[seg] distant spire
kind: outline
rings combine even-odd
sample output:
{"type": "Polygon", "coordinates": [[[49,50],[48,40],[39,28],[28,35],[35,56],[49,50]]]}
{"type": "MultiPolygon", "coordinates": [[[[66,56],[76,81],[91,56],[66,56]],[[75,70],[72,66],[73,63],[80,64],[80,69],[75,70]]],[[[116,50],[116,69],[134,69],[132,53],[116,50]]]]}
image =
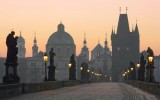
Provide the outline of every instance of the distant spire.
{"type": "Polygon", "coordinates": [[[85,47],[87,43],[86,40],[86,33],[84,33],[84,43],[83,41],[84,45],[85,47]]]}
{"type": "Polygon", "coordinates": [[[119,9],[121,15],[121,6],[119,9]]]}
{"type": "Polygon", "coordinates": [[[20,32],[20,38],[21,36],[21,30],[20,32]]]}
{"type": "Polygon", "coordinates": [[[34,44],[37,44],[36,35],[36,33],[34,33],[34,44]]]}
{"type": "Polygon", "coordinates": [[[106,36],[105,41],[107,41],[107,33],[106,31],[106,36]]]}
{"type": "Polygon", "coordinates": [[[137,23],[137,17],[136,19],[136,25],[137,23]]]}
{"type": "Polygon", "coordinates": [[[107,47],[107,43],[108,45],[107,40],[107,34],[106,32],[106,36],[104,44],[105,44],[105,47],[107,47]]]}
{"type": "Polygon", "coordinates": [[[136,20],[136,24],[135,29],[135,33],[139,34],[139,32],[137,22],[137,18],[136,20]]]}
{"type": "Polygon", "coordinates": [[[62,20],[60,20],[60,24],[62,24],[62,20]]]}
{"type": "Polygon", "coordinates": [[[132,23],[132,33],[134,31],[134,27],[132,23]]]}
{"type": "Polygon", "coordinates": [[[99,45],[100,41],[98,38],[98,43],[99,45]]]}
{"type": "Polygon", "coordinates": [[[113,29],[113,25],[112,27],[112,33],[110,34],[114,34],[113,29]]]}
{"type": "Polygon", "coordinates": [[[32,57],[33,57],[38,54],[38,49],[36,37],[36,33],[34,31],[34,41],[33,39],[34,45],[32,47],[32,57]]]}
{"type": "Polygon", "coordinates": [[[104,44],[104,51],[106,54],[108,50],[109,51],[107,38],[107,34],[106,32],[106,36],[104,44]]]}
{"type": "Polygon", "coordinates": [[[84,40],[86,40],[86,33],[84,33],[84,40]]]}
{"type": "Polygon", "coordinates": [[[115,30],[115,25],[114,28],[114,35],[116,33],[115,30]]]}
{"type": "Polygon", "coordinates": [[[126,6],[126,15],[127,13],[128,8],[126,6]]]}

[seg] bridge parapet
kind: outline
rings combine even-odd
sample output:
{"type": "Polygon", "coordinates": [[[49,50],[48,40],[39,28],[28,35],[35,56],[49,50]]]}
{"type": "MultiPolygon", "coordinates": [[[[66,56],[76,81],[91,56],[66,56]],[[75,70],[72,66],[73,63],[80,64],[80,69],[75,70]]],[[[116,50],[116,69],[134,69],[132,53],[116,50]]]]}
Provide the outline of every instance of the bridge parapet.
{"type": "Polygon", "coordinates": [[[24,93],[38,92],[43,91],[51,90],[59,88],[73,86],[81,84],[90,83],[89,81],[85,80],[86,81],[82,80],[84,81],[76,80],[72,80],[74,81],[49,81],[41,83],[30,83],[14,84],[4,85],[0,85],[0,99],[3,98],[15,96],[20,95],[24,93]]]}
{"type": "Polygon", "coordinates": [[[138,81],[130,80],[131,81],[126,81],[124,82],[130,85],[132,85],[136,87],[151,93],[156,95],[160,95],[160,84],[156,83],[150,83],[138,81]]]}

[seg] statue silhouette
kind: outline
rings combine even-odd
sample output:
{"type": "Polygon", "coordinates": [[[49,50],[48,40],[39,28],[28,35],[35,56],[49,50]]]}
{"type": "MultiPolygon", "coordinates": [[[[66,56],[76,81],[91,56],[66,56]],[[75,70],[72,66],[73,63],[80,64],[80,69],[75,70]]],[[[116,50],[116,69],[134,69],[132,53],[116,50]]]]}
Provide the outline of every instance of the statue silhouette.
{"type": "Polygon", "coordinates": [[[55,56],[57,55],[53,52],[53,48],[52,47],[49,53],[50,59],[50,65],[53,65],[54,63],[54,56],[55,56]]]}
{"type": "Polygon", "coordinates": [[[153,50],[152,50],[149,46],[147,50],[148,56],[154,56],[153,50]]]}
{"type": "Polygon", "coordinates": [[[17,56],[16,56],[18,52],[17,43],[17,41],[18,37],[15,37],[14,39],[15,32],[14,31],[10,31],[12,32],[7,36],[6,40],[7,50],[7,56],[6,63],[16,63],[17,61],[17,56]]]}

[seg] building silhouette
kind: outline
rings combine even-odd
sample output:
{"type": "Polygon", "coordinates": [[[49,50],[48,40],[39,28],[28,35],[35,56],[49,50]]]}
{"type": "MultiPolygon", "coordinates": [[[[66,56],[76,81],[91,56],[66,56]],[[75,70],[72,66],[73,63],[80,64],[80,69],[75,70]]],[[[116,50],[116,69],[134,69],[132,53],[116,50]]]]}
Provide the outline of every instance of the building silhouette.
{"type": "Polygon", "coordinates": [[[55,79],[60,81],[61,80],[68,80],[69,78],[69,69],[68,65],[70,60],[70,58],[72,55],[72,54],[76,55],[76,46],[73,39],[71,35],[65,31],[65,26],[61,23],[60,23],[57,28],[57,31],[52,34],[51,35],[48,40],[47,44],[46,45],[46,51],[48,55],[50,53],[48,52],[52,49],[51,48],[55,49],[53,51],[55,52],[56,56],[54,58],[54,64],[56,68],[55,71],[56,69],[55,75],[55,79]]]}
{"type": "Polygon", "coordinates": [[[112,77],[113,81],[118,81],[121,76],[123,70],[124,71],[127,67],[128,68],[130,60],[136,64],[138,63],[139,55],[139,51],[140,47],[139,46],[140,42],[139,37],[139,32],[137,22],[135,27],[136,28],[131,31],[133,32],[130,32],[128,19],[128,15],[126,14],[120,14],[119,16],[119,20],[117,29],[117,33],[112,27],[111,39],[112,43],[111,42],[112,48],[112,77]]]}

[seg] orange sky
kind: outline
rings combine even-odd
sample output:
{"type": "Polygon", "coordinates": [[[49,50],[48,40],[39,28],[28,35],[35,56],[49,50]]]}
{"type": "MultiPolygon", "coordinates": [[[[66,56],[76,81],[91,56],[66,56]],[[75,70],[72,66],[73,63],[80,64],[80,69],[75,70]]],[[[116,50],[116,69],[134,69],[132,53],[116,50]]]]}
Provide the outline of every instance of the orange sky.
{"type": "Polygon", "coordinates": [[[53,32],[57,31],[57,26],[62,19],[62,22],[65,26],[65,30],[73,36],[76,46],[76,51],[78,55],[83,45],[83,35],[85,31],[86,33],[88,46],[90,51],[97,45],[99,39],[101,44],[104,45],[104,42],[106,31],[110,49],[111,49],[111,44],[110,38],[111,30],[113,25],[117,27],[119,14],[119,7],[123,8],[122,9],[122,13],[126,13],[126,5],[128,8],[128,13],[130,29],[131,31],[132,24],[136,24],[136,17],[138,20],[138,25],[140,33],[140,46],[141,51],[146,50],[149,45],[154,51],[156,55],[160,55],[160,33],[160,5],[160,0],[0,0],[0,48],[1,46],[0,52],[0,56],[6,56],[6,48],[5,41],[6,37],[13,28],[17,35],[19,35],[19,31],[22,30],[22,35],[26,41],[26,47],[27,51],[26,56],[32,56],[32,48],[33,44],[34,32],[38,33],[37,34],[37,38],[39,49],[39,51],[45,51],[45,46],[49,37],[53,32]]]}

